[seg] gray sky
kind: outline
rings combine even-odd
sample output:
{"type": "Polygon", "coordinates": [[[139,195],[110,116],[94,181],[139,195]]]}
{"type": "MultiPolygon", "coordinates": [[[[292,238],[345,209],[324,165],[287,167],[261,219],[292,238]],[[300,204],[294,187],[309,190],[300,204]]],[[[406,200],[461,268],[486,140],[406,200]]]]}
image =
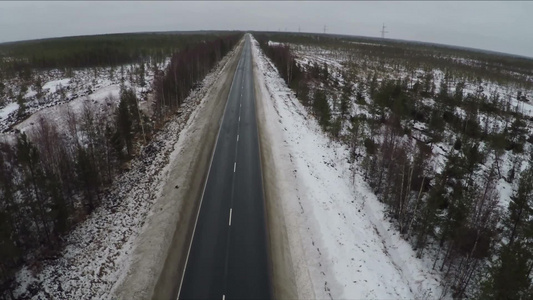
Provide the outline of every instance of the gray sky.
{"type": "Polygon", "coordinates": [[[325,24],[329,33],[349,34],[380,37],[381,24],[385,23],[389,32],[386,37],[464,46],[510,53],[533,57],[533,2],[483,2],[479,1],[467,2],[438,1],[432,2],[413,1],[409,2],[392,1],[372,2],[258,2],[226,2],[222,1],[196,2],[147,1],[129,2],[78,1],[70,2],[27,1],[9,2],[0,1],[0,42],[50,37],[107,33],[149,31],[229,29],[247,30],[298,31],[299,25],[304,32],[322,32],[325,24]]]}

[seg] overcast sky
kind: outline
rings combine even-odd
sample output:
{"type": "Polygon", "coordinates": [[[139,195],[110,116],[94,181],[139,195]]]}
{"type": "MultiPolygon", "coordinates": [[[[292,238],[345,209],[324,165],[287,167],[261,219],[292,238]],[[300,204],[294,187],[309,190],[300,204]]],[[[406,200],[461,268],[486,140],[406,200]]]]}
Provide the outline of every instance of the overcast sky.
{"type": "Polygon", "coordinates": [[[445,1],[379,2],[319,2],[232,2],[216,1],[202,2],[140,1],[134,2],[74,1],[68,2],[28,1],[12,2],[0,1],[0,42],[51,37],[122,32],[185,30],[247,30],[298,31],[299,26],[302,32],[322,32],[325,24],[329,33],[370,36],[379,37],[382,23],[388,27],[386,37],[464,46],[510,53],[533,57],[533,2],[490,1],[456,2],[445,1]]]}

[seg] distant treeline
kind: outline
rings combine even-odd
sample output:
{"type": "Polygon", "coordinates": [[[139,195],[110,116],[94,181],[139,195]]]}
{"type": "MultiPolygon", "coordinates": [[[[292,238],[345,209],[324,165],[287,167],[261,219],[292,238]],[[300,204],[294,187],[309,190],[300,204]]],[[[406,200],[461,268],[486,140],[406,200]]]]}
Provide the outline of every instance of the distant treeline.
{"type": "Polygon", "coordinates": [[[242,36],[241,34],[236,34],[209,41],[200,43],[176,53],[172,56],[170,64],[164,72],[157,74],[154,84],[154,88],[156,97],[155,112],[156,118],[162,119],[168,111],[173,111],[180,106],[190,91],[209,71],[224,56],[231,50],[242,36]]]}
{"type": "Polygon", "coordinates": [[[160,62],[167,57],[189,45],[204,41],[212,41],[226,34],[225,32],[183,33],[138,33],[102,35],[71,37],[26,41],[0,44],[0,69],[6,77],[20,76],[29,78],[32,69],[54,69],[83,68],[111,66],[130,63],[151,59],[160,62]]]}

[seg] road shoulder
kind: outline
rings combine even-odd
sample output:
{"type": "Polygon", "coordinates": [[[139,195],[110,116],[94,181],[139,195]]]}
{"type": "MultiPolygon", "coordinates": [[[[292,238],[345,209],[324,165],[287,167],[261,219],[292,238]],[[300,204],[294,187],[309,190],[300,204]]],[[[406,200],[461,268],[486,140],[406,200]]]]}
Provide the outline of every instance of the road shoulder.
{"type": "Polygon", "coordinates": [[[296,299],[311,295],[306,293],[300,294],[298,291],[297,278],[291,250],[295,248],[289,239],[283,204],[284,199],[287,195],[283,194],[283,190],[288,190],[283,188],[285,174],[282,171],[281,160],[275,159],[275,151],[274,147],[278,144],[273,139],[274,132],[268,127],[266,123],[273,120],[267,120],[265,110],[268,109],[267,101],[270,101],[264,81],[261,74],[257,68],[257,58],[254,51],[252,51],[254,80],[256,103],[256,111],[261,157],[266,215],[268,245],[269,249],[271,282],[272,286],[272,294],[274,299],[296,299]]]}
{"type": "Polygon", "coordinates": [[[150,213],[139,237],[131,259],[131,264],[122,281],[117,284],[111,298],[126,299],[167,299],[175,297],[181,278],[200,200],[203,184],[206,179],[211,155],[233,77],[243,46],[242,40],[227,59],[225,64],[218,72],[216,79],[197,108],[192,114],[186,126],[182,131],[173,151],[165,171],[166,175],[165,183],[162,187],[158,199],[150,213]]]}

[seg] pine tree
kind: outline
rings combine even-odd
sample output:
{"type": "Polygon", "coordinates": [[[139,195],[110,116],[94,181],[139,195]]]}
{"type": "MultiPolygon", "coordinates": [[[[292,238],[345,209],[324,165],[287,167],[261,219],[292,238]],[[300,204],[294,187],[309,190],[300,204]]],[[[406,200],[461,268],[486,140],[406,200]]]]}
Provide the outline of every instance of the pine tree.
{"type": "Polygon", "coordinates": [[[77,153],[76,164],[76,171],[79,182],[85,194],[85,199],[84,204],[87,212],[90,213],[95,209],[97,205],[99,176],[94,162],[91,158],[87,150],[82,147],[78,147],[77,153]]]}
{"type": "Polygon", "coordinates": [[[375,94],[377,90],[378,86],[377,78],[377,74],[375,73],[374,73],[369,84],[369,91],[370,97],[373,101],[375,98],[375,94]]]}
{"type": "Polygon", "coordinates": [[[522,241],[514,242],[516,243],[504,245],[501,250],[498,258],[494,266],[490,269],[489,276],[482,284],[481,292],[478,296],[479,300],[492,299],[496,300],[503,299],[532,299],[533,295],[532,282],[530,277],[533,254],[530,247],[526,246],[522,241]]]}
{"type": "Polygon", "coordinates": [[[322,81],[327,85],[329,82],[329,71],[327,63],[324,63],[322,70],[322,81]]]}
{"type": "Polygon", "coordinates": [[[359,82],[357,86],[356,96],[356,100],[358,104],[364,104],[366,103],[364,95],[365,87],[364,89],[364,84],[363,82],[359,82]]]}
{"type": "Polygon", "coordinates": [[[54,231],[58,234],[62,234],[68,231],[69,225],[68,220],[70,212],[64,197],[61,190],[61,184],[60,180],[56,174],[47,174],[46,187],[51,199],[51,214],[54,221],[54,231]]]}
{"type": "MultiPolygon", "coordinates": [[[[18,229],[21,222],[29,222],[26,218],[21,217],[22,211],[20,202],[15,200],[16,187],[14,181],[15,159],[13,149],[9,144],[0,142],[0,240],[0,277],[0,290],[11,291],[7,286],[15,275],[13,266],[17,265],[21,259],[23,254],[21,247],[22,243],[18,242],[22,239],[29,239],[28,236],[21,235],[18,229]]],[[[11,299],[15,299],[12,294],[11,299]]]]}
{"type": "Polygon", "coordinates": [[[122,103],[123,100],[126,104],[132,123],[132,127],[136,132],[136,128],[140,126],[141,124],[141,118],[140,111],[138,107],[138,99],[133,89],[126,88],[121,90],[120,97],[122,103]]]}
{"type": "Polygon", "coordinates": [[[23,117],[26,113],[26,107],[25,102],[21,91],[17,97],[17,103],[19,106],[17,113],[17,115],[19,118],[23,117]]]}
{"type": "Polygon", "coordinates": [[[38,150],[28,138],[26,134],[22,132],[21,136],[17,138],[17,158],[25,174],[24,176],[29,190],[30,191],[29,196],[31,203],[32,209],[38,217],[43,228],[44,234],[47,240],[50,242],[50,225],[48,219],[48,210],[45,206],[46,202],[45,196],[43,192],[43,186],[45,179],[42,169],[38,150]]]}
{"type": "Polygon", "coordinates": [[[345,119],[347,114],[348,114],[351,102],[352,86],[350,85],[352,84],[347,82],[342,91],[342,94],[340,104],[340,113],[342,118],[345,119]]]}
{"type": "Polygon", "coordinates": [[[42,96],[43,89],[42,85],[42,81],[40,76],[37,76],[37,77],[34,83],[34,87],[36,92],[36,96],[39,100],[42,96]]]}
{"type": "Polygon", "coordinates": [[[133,146],[132,141],[133,137],[132,132],[132,117],[129,110],[128,104],[126,99],[121,99],[117,112],[117,129],[127,148],[127,154],[129,158],[133,153],[133,146]]]}
{"type": "Polygon", "coordinates": [[[525,237],[526,225],[533,215],[533,167],[529,167],[521,173],[518,187],[511,199],[508,209],[508,216],[503,220],[507,231],[508,242],[510,246],[517,240],[521,240],[525,237]]]}
{"type": "MultiPolygon", "coordinates": [[[[0,101],[2,101],[5,94],[5,85],[4,83],[0,81],[0,101]]],[[[1,106],[4,103],[0,103],[1,106]]]]}
{"type": "Polygon", "coordinates": [[[145,76],[145,66],[144,62],[142,62],[140,63],[139,72],[139,76],[138,82],[139,80],[139,85],[140,87],[144,87],[146,85],[145,76]]]}
{"type": "Polygon", "coordinates": [[[5,299],[16,299],[13,294],[13,290],[9,286],[10,282],[16,276],[12,266],[16,266],[18,261],[22,255],[21,250],[17,247],[16,243],[13,239],[14,232],[13,223],[7,221],[10,219],[9,212],[0,211],[0,257],[3,257],[0,261],[0,290],[5,291],[5,299]]]}
{"type": "Polygon", "coordinates": [[[300,101],[304,106],[308,106],[310,104],[309,93],[309,88],[308,84],[306,80],[300,80],[298,86],[297,96],[300,101]]]}
{"type": "Polygon", "coordinates": [[[321,89],[317,89],[314,96],[313,107],[315,113],[318,117],[319,123],[322,129],[326,131],[330,123],[331,114],[329,104],[325,92],[321,89]]]}

